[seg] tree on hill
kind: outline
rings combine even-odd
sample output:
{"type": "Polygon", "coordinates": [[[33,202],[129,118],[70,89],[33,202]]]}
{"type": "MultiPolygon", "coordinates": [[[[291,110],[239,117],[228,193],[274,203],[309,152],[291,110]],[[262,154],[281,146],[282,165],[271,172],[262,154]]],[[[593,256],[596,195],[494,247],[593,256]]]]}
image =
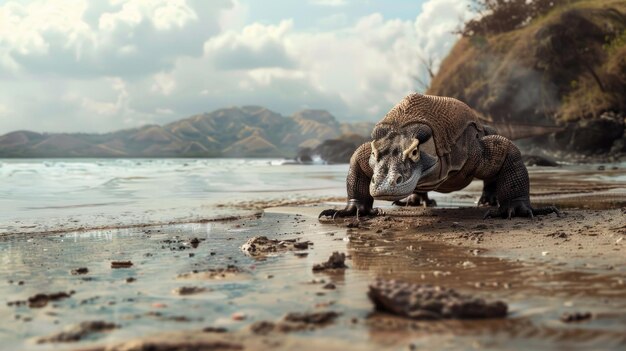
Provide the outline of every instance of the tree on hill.
{"type": "Polygon", "coordinates": [[[464,27],[459,33],[466,37],[471,37],[477,35],[495,34],[506,32],[524,27],[532,20],[548,12],[555,7],[571,0],[473,0],[469,6],[472,11],[478,14],[478,17],[465,23],[464,27]]]}

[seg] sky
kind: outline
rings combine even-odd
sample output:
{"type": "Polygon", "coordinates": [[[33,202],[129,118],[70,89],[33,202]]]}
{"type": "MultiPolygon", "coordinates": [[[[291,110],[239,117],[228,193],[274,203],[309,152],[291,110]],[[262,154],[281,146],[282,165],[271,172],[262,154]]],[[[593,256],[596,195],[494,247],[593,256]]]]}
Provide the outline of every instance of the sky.
{"type": "Polygon", "coordinates": [[[341,121],[377,121],[407,93],[424,90],[414,77],[427,77],[420,58],[433,59],[435,70],[458,38],[453,32],[472,15],[467,7],[468,0],[101,0],[0,1],[0,134],[23,129],[41,132],[104,132],[152,124],[163,124],[193,115],[229,106],[260,105],[285,115],[307,108],[328,110],[341,121]]]}

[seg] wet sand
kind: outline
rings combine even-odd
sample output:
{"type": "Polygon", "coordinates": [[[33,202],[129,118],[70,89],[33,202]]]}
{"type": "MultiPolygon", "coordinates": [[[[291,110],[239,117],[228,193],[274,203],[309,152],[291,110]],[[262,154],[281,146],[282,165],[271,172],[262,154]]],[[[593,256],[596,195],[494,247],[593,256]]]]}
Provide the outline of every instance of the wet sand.
{"type": "MultiPolygon", "coordinates": [[[[6,303],[0,306],[0,318],[5,321],[0,329],[0,338],[7,349],[162,350],[202,349],[209,350],[266,349],[336,350],[425,349],[624,349],[626,322],[626,215],[620,193],[624,186],[604,183],[595,175],[572,174],[571,179],[552,178],[547,171],[534,181],[533,201],[564,206],[562,218],[551,215],[532,220],[523,218],[482,220],[483,208],[445,206],[456,203],[471,204],[480,188],[478,183],[453,196],[436,198],[443,206],[439,208],[384,208],[388,215],[356,220],[318,221],[317,214],[324,208],[342,203],[332,200],[325,204],[267,208],[257,215],[226,221],[34,235],[10,235],[0,237],[3,264],[0,268],[0,293],[6,303]],[[370,286],[377,278],[397,279],[411,283],[441,286],[488,300],[501,300],[509,306],[506,319],[418,321],[377,311],[367,295],[370,286]],[[327,261],[333,252],[345,253],[345,267],[313,272],[314,265],[327,261]],[[265,255],[241,249],[252,237],[266,236],[271,248],[265,255]],[[42,293],[63,297],[40,307],[29,307],[28,299],[42,293]],[[332,318],[311,317],[311,313],[337,314],[332,318]],[[112,268],[112,262],[131,262],[119,268],[112,268]],[[285,317],[291,313],[305,314],[295,320],[285,317]],[[550,193],[559,195],[548,201],[550,193]]],[[[273,203],[256,203],[265,208],[273,203]]]]}

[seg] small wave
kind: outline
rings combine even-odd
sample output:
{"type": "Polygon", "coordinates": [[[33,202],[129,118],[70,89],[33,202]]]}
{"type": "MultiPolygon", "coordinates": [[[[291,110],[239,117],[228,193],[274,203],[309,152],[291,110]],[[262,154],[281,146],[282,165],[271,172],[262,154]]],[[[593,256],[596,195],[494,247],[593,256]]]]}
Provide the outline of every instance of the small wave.
{"type": "Polygon", "coordinates": [[[133,202],[128,201],[124,201],[122,202],[114,202],[100,203],[82,204],[72,205],[52,206],[30,207],[26,207],[24,208],[30,210],[53,209],[61,209],[76,208],[99,207],[113,205],[117,205],[132,204],[133,202]]]}
{"type": "Polygon", "coordinates": [[[101,184],[100,186],[104,187],[115,186],[123,183],[130,182],[137,180],[141,180],[150,179],[150,177],[140,176],[132,176],[128,177],[115,177],[108,180],[101,184]]]}

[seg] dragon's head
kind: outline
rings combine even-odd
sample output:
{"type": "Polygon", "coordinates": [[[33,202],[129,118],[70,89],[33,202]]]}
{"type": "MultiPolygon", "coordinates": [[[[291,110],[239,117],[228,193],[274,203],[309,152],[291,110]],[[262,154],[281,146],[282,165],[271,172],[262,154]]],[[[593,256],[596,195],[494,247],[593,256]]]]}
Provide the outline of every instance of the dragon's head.
{"type": "Polygon", "coordinates": [[[375,199],[388,200],[399,200],[412,194],[419,180],[435,168],[436,159],[425,152],[420,150],[420,146],[427,142],[431,138],[432,130],[424,124],[414,124],[397,130],[385,125],[378,125],[372,133],[371,152],[369,164],[373,171],[370,187],[370,193],[375,199]]]}

